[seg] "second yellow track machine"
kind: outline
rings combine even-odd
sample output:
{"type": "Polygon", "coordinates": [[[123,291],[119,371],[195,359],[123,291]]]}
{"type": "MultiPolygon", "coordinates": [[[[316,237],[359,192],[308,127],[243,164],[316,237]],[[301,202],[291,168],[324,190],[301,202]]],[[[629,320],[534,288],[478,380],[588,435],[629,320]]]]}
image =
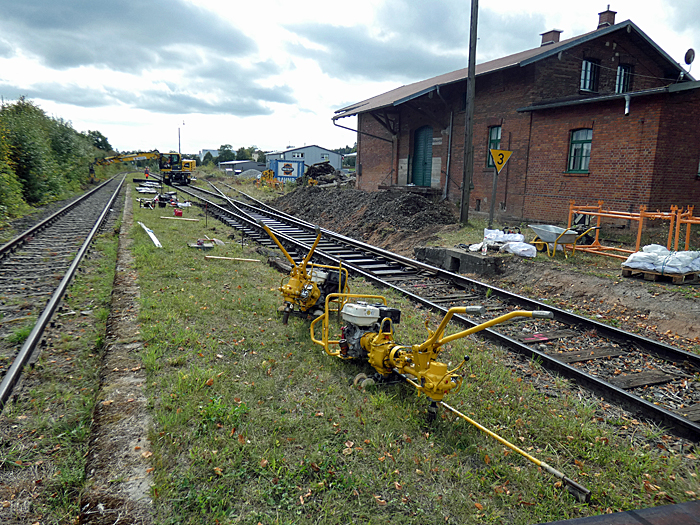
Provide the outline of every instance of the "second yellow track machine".
{"type": "MultiPolygon", "coordinates": [[[[316,237],[315,241],[305,258],[299,264],[294,260],[267,225],[259,221],[258,223],[265,231],[281,250],[291,265],[290,273],[281,284],[279,291],[283,294],[284,306],[282,311],[284,324],[286,324],[290,315],[295,315],[304,318],[314,318],[319,315],[323,314],[327,296],[333,293],[349,293],[347,268],[309,263],[311,258],[321,238],[320,228],[316,228],[316,237]]],[[[332,302],[336,310],[343,305],[332,302]]]]}

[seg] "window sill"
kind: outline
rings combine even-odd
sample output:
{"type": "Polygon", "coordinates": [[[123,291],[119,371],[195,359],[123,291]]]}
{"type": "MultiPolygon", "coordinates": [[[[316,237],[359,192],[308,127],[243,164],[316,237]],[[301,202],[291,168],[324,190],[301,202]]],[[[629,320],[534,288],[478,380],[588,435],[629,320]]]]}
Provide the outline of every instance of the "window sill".
{"type": "Polygon", "coordinates": [[[571,177],[588,177],[590,174],[589,170],[584,172],[582,171],[567,171],[563,173],[564,176],[571,177]]]}

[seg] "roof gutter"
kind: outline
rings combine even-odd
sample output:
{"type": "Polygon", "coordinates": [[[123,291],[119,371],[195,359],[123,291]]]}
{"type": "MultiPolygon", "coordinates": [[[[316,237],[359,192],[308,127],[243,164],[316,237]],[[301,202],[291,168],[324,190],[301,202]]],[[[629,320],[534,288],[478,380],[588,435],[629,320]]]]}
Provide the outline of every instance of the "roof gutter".
{"type": "Polygon", "coordinates": [[[604,102],[614,100],[623,99],[628,103],[632,97],[656,95],[680,90],[676,89],[672,89],[672,86],[666,86],[661,88],[657,88],[635,92],[607,95],[582,99],[571,100],[538,105],[521,107],[516,109],[517,112],[528,112],[566,107],[592,103],[604,102]]]}
{"type": "Polygon", "coordinates": [[[343,118],[347,116],[352,116],[350,115],[341,115],[332,118],[333,124],[338,127],[344,129],[358,133],[364,135],[370,136],[377,139],[388,142],[393,144],[392,140],[365,132],[355,129],[354,129],[338,124],[336,120],[340,118],[343,118]]]}

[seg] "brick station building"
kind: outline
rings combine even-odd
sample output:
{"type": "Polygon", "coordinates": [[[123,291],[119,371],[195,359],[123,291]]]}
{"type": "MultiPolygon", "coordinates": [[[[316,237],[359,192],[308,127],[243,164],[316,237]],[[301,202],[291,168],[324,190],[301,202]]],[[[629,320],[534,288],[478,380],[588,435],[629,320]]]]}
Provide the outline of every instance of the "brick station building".
{"type": "MultiPolygon", "coordinates": [[[[645,204],[649,209],[667,211],[671,205],[700,207],[700,85],[630,20],[615,25],[615,11],[600,12],[597,30],[561,42],[559,29],[543,33],[540,47],[477,65],[476,72],[473,129],[474,163],[470,210],[486,212],[490,209],[494,170],[489,148],[514,152],[498,177],[495,210],[501,220],[537,220],[543,222],[566,222],[570,199],[583,206],[603,200],[607,209],[636,212],[645,204]]],[[[336,111],[334,121],[353,115],[358,117],[357,187],[369,191],[392,187],[444,196],[459,203],[463,173],[467,68],[398,88],[336,111]]]]}

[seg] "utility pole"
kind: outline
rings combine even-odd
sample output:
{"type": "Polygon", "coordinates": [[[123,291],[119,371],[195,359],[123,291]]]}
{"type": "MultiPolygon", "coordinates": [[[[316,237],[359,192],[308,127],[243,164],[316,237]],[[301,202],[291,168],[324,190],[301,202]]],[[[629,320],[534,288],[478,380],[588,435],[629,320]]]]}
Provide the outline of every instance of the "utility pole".
{"type": "Polygon", "coordinates": [[[473,175],[473,124],[475,89],[475,78],[478,7],[478,0],[471,0],[470,33],[468,75],[467,79],[466,102],[465,128],[464,139],[464,154],[463,171],[462,190],[460,210],[460,223],[465,224],[468,222],[468,217],[471,187],[473,175]]]}

